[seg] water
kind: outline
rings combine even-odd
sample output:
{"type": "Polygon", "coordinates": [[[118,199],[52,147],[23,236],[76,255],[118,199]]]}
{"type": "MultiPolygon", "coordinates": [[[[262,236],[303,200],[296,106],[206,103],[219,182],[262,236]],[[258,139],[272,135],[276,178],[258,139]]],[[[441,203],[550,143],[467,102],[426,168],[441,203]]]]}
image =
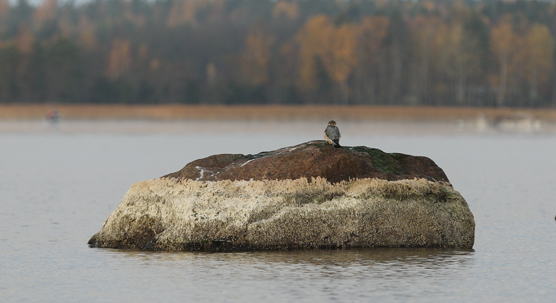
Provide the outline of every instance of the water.
{"type": "Polygon", "coordinates": [[[556,294],[556,177],[556,137],[555,133],[529,134],[460,132],[451,126],[339,123],[343,145],[364,145],[388,151],[428,156],[444,169],[454,186],[467,199],[476,221],[476,241],[474,250],[432,249],[392,249],[323,251],[220,253],[177,253],[130,251],[89,248],[86,243],[116,207],[131,184],[178,170],[192,160],[218,153],[257,153],[320,138],[325,126],[317,123],[207,122],[172,123],[130,121],[126,122],[64,122],[55,131],[41,122],[0,122],[0,297],[2,302],[145,302],[149,301],[210,302],[243,302],[247,301],[302,302],[326,301],[363,302],[379,299],[389,302],[552,302],[556,294]]]}

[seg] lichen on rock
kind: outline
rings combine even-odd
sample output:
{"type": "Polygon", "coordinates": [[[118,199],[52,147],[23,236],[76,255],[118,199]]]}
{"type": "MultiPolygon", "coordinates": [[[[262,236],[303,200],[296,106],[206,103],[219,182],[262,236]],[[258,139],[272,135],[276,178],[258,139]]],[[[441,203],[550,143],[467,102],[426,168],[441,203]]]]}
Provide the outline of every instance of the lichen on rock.
{"type": "Polygon", "coordinates": [[[92,246],[103,247],[160,250],[194,250],[217,251],[319,248],[380,247],[443,247],[472,248],[474,240],[474,219],[464,199],[447,182],[433,182],[423,179],[391,181],[375,179],[360,179],[331,183],[321,177],[312,179],[244,181],[198,181],[186,179],[162,178],[136,183],[128,191],[120,205],[105,222],[100,232],[93,236],[89,242],[92,246]]]}

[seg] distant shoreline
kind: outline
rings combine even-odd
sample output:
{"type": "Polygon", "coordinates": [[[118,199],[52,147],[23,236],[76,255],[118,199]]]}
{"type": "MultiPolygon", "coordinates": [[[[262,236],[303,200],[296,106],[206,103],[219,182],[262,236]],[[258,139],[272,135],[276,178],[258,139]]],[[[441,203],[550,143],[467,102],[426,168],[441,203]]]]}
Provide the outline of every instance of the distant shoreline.
{"type": "MultiPolygon", "coordinates": [[[[504,108],[437,107],[368,106],[280,106],[276,105],[262,106],[224,106],[220,105],[210,106],[168,105],[60,105],[56,107],[62,120],[209,120],[287,121],[303,121],[328,120],[333,119],[343,121],[386,121],[421,122],[469,120],[483,119],[494,120],[535,119],[547,122],[556,122],[556,109],[504,108]]],[[[49,105],[0,105],[0,120],[37,120],[44,119],[48,111],[53,107],[49,105]]]]}

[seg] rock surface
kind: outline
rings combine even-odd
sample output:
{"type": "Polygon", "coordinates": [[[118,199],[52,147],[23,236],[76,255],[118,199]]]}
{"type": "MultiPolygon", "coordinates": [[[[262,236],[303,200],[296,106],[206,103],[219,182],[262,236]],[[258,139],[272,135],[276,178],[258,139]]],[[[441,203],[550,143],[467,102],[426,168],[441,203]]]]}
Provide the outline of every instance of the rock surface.
{"type": "Polygon", "coordinates": [[[218,155],[194,161],[179,171],[157,179],[138,182],[131,187],[116,210],[110,215],[99,232],[88,241],[91,246],[100,247],[160,250],[190,250],[223,251],[284,249],[370,247],[450,247],[468,249],[473,248],[475,221],[464,198],[453,189],[443,171],[431,159],[398,154],[388,154],[376,149],[364,147],[347,147],[336,149],[317,140],[296,146],[254,155],[218,155]]]}
{"type": "Polygon", "coordinates": [[[430,158],[413,156],[397,153],[385,153],[381,150],[362,146],[354,147],[335,148],[323,140],[308,142],[294,146],[254,155],[230,154],[215,155],[194,161],[188,164],[180,171],[164,176],[168,178],[187,179],[202,181],[240,180],[281,180],[319,177],[324,178],[331,182],[338,182],[351,179],[364,178],[375,178],[387,180],[396,180],[422,178],[434,181],[449,181],[444,172],[430,158]]]}

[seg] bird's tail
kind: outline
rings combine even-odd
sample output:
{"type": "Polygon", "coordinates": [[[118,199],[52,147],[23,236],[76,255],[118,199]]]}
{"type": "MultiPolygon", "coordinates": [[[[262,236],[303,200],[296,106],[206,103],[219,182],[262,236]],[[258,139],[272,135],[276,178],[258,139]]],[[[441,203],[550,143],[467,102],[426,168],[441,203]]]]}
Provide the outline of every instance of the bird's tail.
{"type": "Polygon", "coordinates": [[[340,143],[339,145],[339,140],[333,140],[333,143],[335,144],[333,144],[335,148],[341,148],[340,143]]]}

